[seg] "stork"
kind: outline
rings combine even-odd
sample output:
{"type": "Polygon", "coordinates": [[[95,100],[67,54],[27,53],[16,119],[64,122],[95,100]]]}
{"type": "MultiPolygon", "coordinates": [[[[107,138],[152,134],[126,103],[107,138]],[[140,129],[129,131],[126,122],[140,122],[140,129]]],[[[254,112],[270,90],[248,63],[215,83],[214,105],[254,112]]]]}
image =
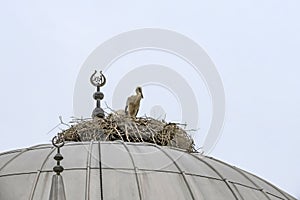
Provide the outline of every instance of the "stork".
{"type": "Polygon", "coordinates": [[[141,87],[137,87],[135,91],[136,91],[136,95],[131,95],[133,96],[128,97],[126,104],[125,111],[125,113],[133,118],[136,118],[136,116],[139,110],[140,104],[140,102],[143,97],[142,89],[141,87]]]}

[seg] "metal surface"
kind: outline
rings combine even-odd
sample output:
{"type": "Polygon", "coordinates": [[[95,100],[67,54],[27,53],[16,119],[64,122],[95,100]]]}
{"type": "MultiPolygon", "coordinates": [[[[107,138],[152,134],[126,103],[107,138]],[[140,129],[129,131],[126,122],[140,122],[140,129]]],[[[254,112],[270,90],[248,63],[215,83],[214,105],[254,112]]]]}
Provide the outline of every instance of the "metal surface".
{"type": "MultiPolygon", "coordinates": [[[[179,171],[182,176],[183,179],[189,192],[192,199],[195,200],[195,197],[192,191],[190,184],[187,180],[187,178],[185,174],[185,171],[182,170],[177,162],[177,160],[173,158],[167,153],[168,152],[164,150],[166,149],[159,148],[172,162],[176,167],[179,171]]],[[[156,146],[157,148],[159,147],[157,146],[156,146]]]]}
{"type": "Polygon", "coordinates": [[[36,190],[36,187],[40,177],[41,171],[42,171],[44,166],[46,162],[49,158],[52,153],[57,149],[53,148],[51,149],[50,149],[49,153],[45,158],[40,168],[40,169],[37,170],[36,174],[36,178],[34,182],[33,187],[31,191],[31,194],[29,200],[33,200],[34,195],[36,190]]]}
{"type": "Polygon", "coordinates": [[[232,188],[228,182],[228,180],[222,176],[223,175],[219,173],[213,166],[209,164],[198,156],[194,155],[193,156],[199,160],[199,161],[204,163],[209,167],[217,174],[218,174],[219,177],[223,180],[230,191],[233,195],[236,200],[238,200],[237,194],[234,192],[232,188]]]}
{"type": "Polygon", "coordinates": [[[87,160],[86,169],[87,167],[86,174],[86,182],[85,195],[85,199],[88,200],[90,199],[90,186],[91,170],[91,161],[92,153],[91,155],[92,149],[92,143],[90,143],[87,153],[87,160]]]}
{"type": "MultiPolygon", "coordinates": [[[[99,157],[98,156],[99,160],[99,177],[100,193],[101,200],[105,199],[103,197],[103,181],[102,166],[102,161],[101,146],[101,142],[98,142],[98,151],[99,155],[98,153],[99,157]]],[[[89,153],[92,155],[92,152],[89,153]]]]}
{"type": "Polygon", "coordinates": [[[122,143],[124,147],[128,153],[130,157],[131,161],[132,162],[134,171],[137,184],[138,191],[139,197],[140,200],[144,199],[142,197],[141,189],[142,191],[141,186],[138,175],[138,169],[136,165],[133,157],[132,154],[127,146],[125,142],[121,141],[120,140],[121,145],[122,143]]]}
{"type": "MultiPolygon", "coordinates": [[[[92,141],[80,143],[66,143],[62,150],[64,157],[63,163],[64,167],[63,175],[64,187],[67,199],[77,200],[88,199],[92,200],[97,199],[129,199],[133,200],[148,199],[197,199],[213,200],[217,199],[262,200],[275,200],[279,199],[288,200],[296,199],[264,180],[254,175],[215,159],[198,154],[189,154],[179,149],[157,146],[153,144],[142,143],[102,142],[92,141]]],[[[54,150],[52,145],[46,144],[29,148],[11,151],[0,154],[0,199],[11,200],[19,199],[42,200],[48,200],[50,195],[53,171],[52,167],[57,163],[53,159],[54,150]]],[[[60,177],[55,177],[56,187],[60,186],[60,177]]]]}
{"type": "Polygon", "coordinates": [[[49,200],[66,200],[65,192],[64,187],[62,176],[58,174],[54,174],[56,175],[53,175],[52,180],[52,185],[51,187],[49,200]]]}

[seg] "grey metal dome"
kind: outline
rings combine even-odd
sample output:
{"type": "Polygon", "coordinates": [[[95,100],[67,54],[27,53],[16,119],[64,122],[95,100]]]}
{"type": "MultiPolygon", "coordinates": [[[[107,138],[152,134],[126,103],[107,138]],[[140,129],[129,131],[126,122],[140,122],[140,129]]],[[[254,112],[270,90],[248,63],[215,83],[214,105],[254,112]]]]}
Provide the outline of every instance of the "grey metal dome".
{"type": "MultiPolygon", "coordinates": [[[[128,199],[132,200],[139,199],[198,199],[212,200],[223,199],[259,200],[296,199],[271,184],[247,172],[210,157],[206,157],[196,153],[187,153],[182,150],[145,143],[105,142],[94,141],[78,143],[74,142],[67,143],[61,149],[61,153],[64,157],[61,164],[65,169],[62,173],[67,199],[77,200],[90,199],[128,199]]],[[[49,143],[28,148],[11,151],[0,154],[0,200],[7,200],[40,200],[49,199],[51,183],[51,178],[54,173],[52,169],[56,164],[53,158],[57,150],[49,143]]]]}

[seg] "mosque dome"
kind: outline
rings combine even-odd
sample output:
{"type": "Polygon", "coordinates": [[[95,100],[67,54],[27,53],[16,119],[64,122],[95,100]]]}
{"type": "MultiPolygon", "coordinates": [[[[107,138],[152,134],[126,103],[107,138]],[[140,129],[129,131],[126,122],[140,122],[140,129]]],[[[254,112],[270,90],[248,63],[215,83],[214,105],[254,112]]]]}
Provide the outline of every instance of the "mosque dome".
{"type": "MultiPolygon", "coordinates": [[[[134,200],[164,200],[168,199],[177,200],[292,200],[296,199],[268,182],[248,172],[197,152],[191,137],[175,123],[168,123],[145,117],[136,118],[137,110],[131,116],[116,112],[105,116],[104,110],[100,106],[100,101],[104,95],[100,91],[100,87],[104,85],[106,80],[101,71],[99,77],[95,79],[96,70],[91,77],[91,83],[98,88],[94,95],[97,106],[92,113],[93,120],[83,121],[71,126],[53,138],[52,144],[42,144],[27,148],[0,153],[0,200],[66,200],[113,200],[123,199],[134,200]]],[[[138,108],[131,104],[131,108],[138,108]]]]}
{"type": "MultiPolygon", "coordinates": [[[[64,158],[60,163],[64,168],[62,174],[66,199],[78,200],[87,199],[128,199],[132,200],[139,199],[198,199],[213,200],[220,199],[225,200],[229,199],[258,200],[275,200],[279,199],[294,200],[293,197],[264,180],[250,173],[211,157],[204,156],[199,153],[189,153],[184,150],[167,146],[161,146],[149,143],[140,143],[117,141],[87,141],[85,142],[67,142],[60,150],[64,158]]],[[[7,200],[23,199],[36,200],[49,199],[52,177],[54,173],[52,169],[56,163],[53,158],[56,153],[56,148],[49,144],[43,144],[32,147],[0,153],[0,199],[7,200]]]]}

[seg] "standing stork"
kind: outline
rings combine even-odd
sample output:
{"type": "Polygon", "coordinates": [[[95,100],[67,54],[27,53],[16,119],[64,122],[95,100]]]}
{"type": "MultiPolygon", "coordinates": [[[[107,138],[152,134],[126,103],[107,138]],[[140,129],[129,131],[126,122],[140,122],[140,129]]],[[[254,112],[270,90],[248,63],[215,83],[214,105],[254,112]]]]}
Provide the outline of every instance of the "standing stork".
{"type": "Polygon", "coordinates": [[[140,104],[140,102],[143,97],[142,89],[141,87],[137,87],[135,91],[136,91],[136,95],[129,96],[126,103],[125,112],[128,116],[128,113],[132,118],[136,118],[136,116],[139,110],[140,104]]]}

